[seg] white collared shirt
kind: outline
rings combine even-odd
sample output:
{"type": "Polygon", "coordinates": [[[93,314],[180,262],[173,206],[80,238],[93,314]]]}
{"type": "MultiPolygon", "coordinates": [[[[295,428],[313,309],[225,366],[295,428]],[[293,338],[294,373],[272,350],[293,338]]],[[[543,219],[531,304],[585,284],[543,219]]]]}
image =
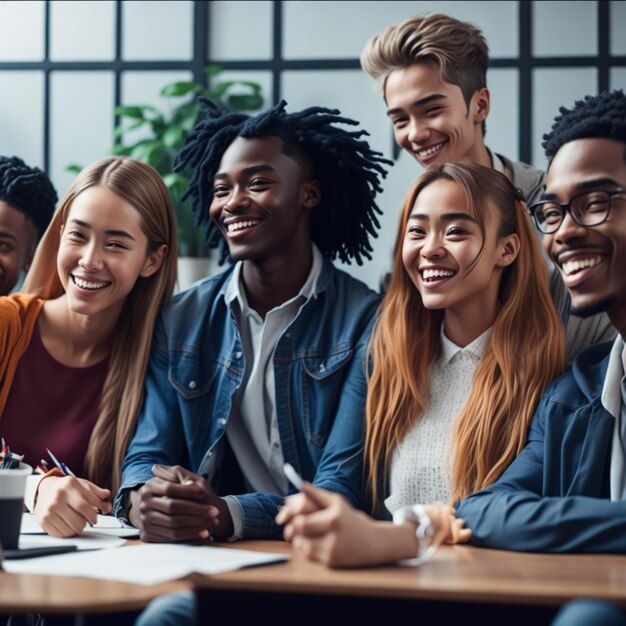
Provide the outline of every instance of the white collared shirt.
{"type": "Polygon", "coordinates": [[[505,170],[503,161],[498,155],[487,148],[487,151],[491,158],[492,164],[492,168],[502,174],[505,174],[505,170]]]}
{"type": "MultiPolygon", "coordinates": [[[[241,385],[233,400],[233,404],[226,428],[226,435],[241,470],[249,492],[259,492],[285,496],[288,492],[288,482],[282,469],[284,461],[275,405],[275,382],[272,358],[279,339],[309,299],[314,296],[316,284],[323,268],[323,256],[316,246],[312,244],[312,265],[307,279],[298,294],[286,302],[269,311],[264,319],[248,305],[242,275],[242,262],[237,263],[225,294],[225,301],[231,308],[239,327],[246,365],[241,385]]],[[[240,538],[242,526],[242,510],[235,498],[225,497],[234,525],[233,540],[240,538]]]]}
{"type": "Polygon", "coordinates": [[[386,507],[392,514],[402,507],[419,503],[448,502],[451,496],[450,471],[453,452],[451,436],[456,419],[466,402],[470,392],[474,373],[492,333],[490,328],[463,349],[445,337],[442,324],[441,335],[441,354],[431,368],[430,397],[427,408],[393,453],[390,468],[390,495],[385,501],[386,507]]]}
{"type": "Polygon", "coordinates": [[[626,352],[623,338],[618,334],[613,345],[610,355],[601,397],[602,405],[615,419],[612,444],[610,470],[610,493],[612,502],[626,499],[625,461],[626,435],[626,352]]]}

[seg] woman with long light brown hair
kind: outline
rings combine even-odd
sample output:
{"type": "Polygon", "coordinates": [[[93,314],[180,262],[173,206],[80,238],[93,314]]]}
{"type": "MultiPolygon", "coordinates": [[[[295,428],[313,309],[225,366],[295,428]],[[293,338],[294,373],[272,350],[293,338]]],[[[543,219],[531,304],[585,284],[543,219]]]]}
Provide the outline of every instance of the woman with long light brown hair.
{"type": "Polygon", "coordinates": [[[563,330],[549,294],[546,271],[521,193],[500,172],[475,164],[460,162],[428,167],[409,192],[401,214],[392,278],[371,342],[372,370],[368,385],[365,462],[374,509],[383,503],[397,524],[376,521],[346,505],[339,497],[305,484],[304,492],[291,498],[279,515],[279,522],[286,524],[285,537],[311,558],[336,566],[369,564],[415,556],[421,534],[423,544],[434,540],[466,540],[471,532],[448,514],[448,507],[422,506],[415,503],[454,502],[494,482],[524,446],[532,415],[543,390],[563,369],[563,330]]]}
{"type": "Polygon", "coordinates": [[[46,532],[59,536],[77,535],[87,523],[95,523],[97,511],[110,512],[111,500],[119,485],[122,461],[143,400],[143,387],[155,321],[164,302],[171,296],[176,280],[177,236],[175,216],[167,190],[156,169],[129,157],[110,157],[90,165],[77,176],[54,216],[38,248],[21,293],[0,299],[0,342],[4,349],[0,362],[0,432],[14,450],[25,454],[25,462],[38,466],[48,447],[71,471],[53,470],[42,479],[31,481],[33,513],[46,532]]]}

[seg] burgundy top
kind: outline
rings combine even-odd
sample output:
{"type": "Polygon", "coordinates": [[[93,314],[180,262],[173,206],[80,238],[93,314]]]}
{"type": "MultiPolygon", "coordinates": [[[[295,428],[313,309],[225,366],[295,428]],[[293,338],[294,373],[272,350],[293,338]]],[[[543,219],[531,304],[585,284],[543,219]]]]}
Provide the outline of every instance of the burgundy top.
{"type": "Polygon", "coordinates": [[[107,371],[108,358],[93,366],[81,368],[68,367],[55,360],[44,346],[36,323],[30,344],[18,364],[15,376],[0,423],[0,434],[13,451],[24,455],[24,461],[35,468],[43,458],[51,468],[55,466],[46,452],[46,447],[50,449],[57,459],[65,464],[78,476],[85,476],[84,460],[92,430],[97,419],[101,395],[107,371]]]}

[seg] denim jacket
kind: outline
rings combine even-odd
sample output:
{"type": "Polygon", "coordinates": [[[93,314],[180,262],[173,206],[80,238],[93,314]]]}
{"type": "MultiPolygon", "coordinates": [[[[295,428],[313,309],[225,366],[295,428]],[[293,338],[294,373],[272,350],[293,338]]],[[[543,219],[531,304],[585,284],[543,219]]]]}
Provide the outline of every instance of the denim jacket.
{"type": "Polygon", "coordinates": [[[626,500],[610,501],[610,475],[611,453],[615,419],[602,405],[602,392],[612,344],[598,344],[578,354],[570,370],[547,388],[537,408],[525,448],[494,484],[470,496],[456,508],[457,514],[472,531],[471,542],[479,546],[520,551],[552,552],[626,553],[626,500]]]}
{"type": "MultiPolygon", "coordinates": [[[[355,279],[335,268],[326,258],[314,294],[279,338],[273,357],[277,419],[285,462],[291,463],[306,480],[343,495],[355,506],[362,507],[362,453],[364,433],[364,406],[366,393],[365,354],[380,296],[355,279]]],[[[224,437],[234,395],[241,383],[245,370],[245,360],[239,330],[224,299],[233,269],[209,279],[174,297],[164,310],[156,330],[147,380],[144,406],[123,465],[122,484],[116,500],[116,514],[125,517],[127,504],[125,492],[146,482],[153,477],[152,464],[182,465],[205,477],[218,489],[224,437]]],[[[248,493],[241,495],[235,494],[243,512],[242,538],[280,538],[281,532],[273,521],[284,498],[273,494],[248,493]]]]}

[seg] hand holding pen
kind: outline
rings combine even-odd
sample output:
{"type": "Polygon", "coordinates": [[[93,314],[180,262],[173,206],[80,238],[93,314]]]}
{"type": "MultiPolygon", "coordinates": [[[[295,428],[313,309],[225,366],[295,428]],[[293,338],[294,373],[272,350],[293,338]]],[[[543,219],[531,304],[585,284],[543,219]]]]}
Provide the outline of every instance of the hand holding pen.
{"type": "Polygon", "coordinates": [[[285,503],[276,517],[276,522],[284,526],[284,538],[292,543],[294,549],[312,560],[321,562],[331,567],[349,567],[379,565],[405,559],[413,559],[415,563],[423,563],[431,557],[442,542],[459,543],[468,541],[472,531],[463,527],[463,520],[455,519],[453,508],[442,504],[433,504],[422,507],[427,515],[427,522],[433,533],[429,541],[421,539],[411,518],[393,523],[375,520],[363,512],[352,507],[342,495],[322,489],[302,480],[291,466],[285,464],[284,471],[289,480],[301,492],[287,497],[285,503]]]}
{"type": "Polygon", "coordinates": [[[68,537],[80,534],[84,528],[86,524],[96,524],[98,512],[106,513],[110,512],[112,507],[109,501],[111,494],[110,490],[104,489],[85,479],[77,478],[68,466],[58,460],[51,452],[46,450],[62,476],[51,476],[43,478],[38,485],[37,498],[33,513],[37,521],[48,534],[59,537],[68,537]]]}
{"type": "Polygon", "coordinates": [[[75,476],[75,474],[70,470],[68,466],[58,460],[48,448],[45,448],[48,454],[54,463],[57,468],[61,471],[63,475],[68,476],[75,476]]]}

